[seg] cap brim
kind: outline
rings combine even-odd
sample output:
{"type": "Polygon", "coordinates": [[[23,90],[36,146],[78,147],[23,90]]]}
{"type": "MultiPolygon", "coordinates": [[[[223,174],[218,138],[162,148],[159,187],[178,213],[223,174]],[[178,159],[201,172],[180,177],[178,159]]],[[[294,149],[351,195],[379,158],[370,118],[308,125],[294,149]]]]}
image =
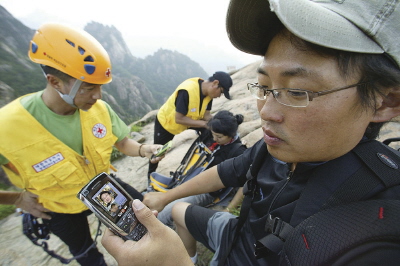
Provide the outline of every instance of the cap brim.
{"type": "Polygon", "coordinates": [[[307,41],[323,46],[346,51],[370,53],[384,53],[383,49],[359,28],[344,17],[333,11],[335,4],[329,3],[316,3],[311,1],[297,0],[288,0],[270,1],[274,12],[271,11],[268,0],[231,0],[227,15],[227,29],[228,35],[233,45],[239,49],[245,52],[258,55],[264,55],[269,44],[274,35],[280,30],[281,23],[291,32],[295,35],[307,41]]]}
{"type": "Polygon", "coordinates": [[[224,88],[223,91],[225,98],[230,99],[231,99],[230,96],[229,91],[224,88]]]}
{"type": "Polygon", "coordinates": [[[274,13],[271,12],[267,1],[253,0],[231,0],[228,8],[226,22],[226,28],[228,36],[232,44],[238,49],[244,52],[257,55],[264,55],[270,41],[277,31],[275,29],[275,33],[269,34],[274,25],[278,25],[279,21],[274,13]]]}

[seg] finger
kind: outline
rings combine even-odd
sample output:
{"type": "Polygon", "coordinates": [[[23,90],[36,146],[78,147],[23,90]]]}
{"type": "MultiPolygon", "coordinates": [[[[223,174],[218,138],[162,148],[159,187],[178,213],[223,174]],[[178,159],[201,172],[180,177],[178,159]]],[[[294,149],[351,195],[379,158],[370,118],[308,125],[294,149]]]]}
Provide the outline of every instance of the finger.
{"type": "Polygon", "coordinates": [[[51,216],[46,213],[51,211],[46,208],[42,206],[44,205],[37,203],[33,206],[33,211],[37,212],[39,216],[36,217],[38,217],[47,219],[51,219],[51,216]]]}
{"type": "Polygon", "coordinates": [[[156,206],[157,204],[158,206],[159,199],[158,194],[161,194],[158,192],[150,192],[145,194],[143,199],[142,202],[151,209],[157,209],[156,206]]]}
{"type": "Polygon", "coordinates": [[[50,212],[50,210],[44,207],[42,204],[38,203],[34,206],[38,211],[45,212],[50,212]]]}
{"type": "Polygon", "coordinates": [[[153,145],[152,149],[152,153],[155,154],[157,154],[159,150],[161,150],[163,146],[164,145],[153,145]]]}
{"type": "Polygon", "coordinates": [[[33,209],[30,213],[34,216],[38,218],[41,218],[51,220],[52,217],[48,214],[44,212],[38,211],[37,209],[33,209]]]}
{"type": "Polygon", "coordinates": [[[162,160],[165,156],[164,154],[163,156],[159,157],[152,156],[150,160],[152,164],[153,163],[157,163],[162,160]]]}
{"type": "Polygon", "coordinates": [[[51,220],[52,218],[50,215],[44,212],[41,213],[41,218],[51,220]]]}
{"type": "Polygon", "coordinates": [[[145,151],[151,153],[153,157],[154,156],[155,158],[155,154],[157,154],[159,150],[164,146],[162,145],[149,145],[149,149],[145,151]]]}
{"type": "Polygon", "coordinates": [[[124,240],[110,231],[107,227],[102,238],[101,242],[105,249],[113,256],[117,256],[118,251],[123,244],[124,244],[124,240]]]}
{"type": "Polygon", "coordinates": [[[151,210],[147,207],[139,200],[135,199],[132,204],[133,209],[138,220],[146,227],[149,232],[154,232],[159,228],[165,227],[164,226],[156,217],[151,210]]]}

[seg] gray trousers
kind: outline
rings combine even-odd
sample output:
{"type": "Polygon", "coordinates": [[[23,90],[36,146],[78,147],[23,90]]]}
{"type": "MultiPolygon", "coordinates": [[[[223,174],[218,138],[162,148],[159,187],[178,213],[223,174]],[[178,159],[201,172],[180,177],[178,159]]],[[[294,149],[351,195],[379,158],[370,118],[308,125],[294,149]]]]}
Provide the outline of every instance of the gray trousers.
{"type": "Polygon", "coordinates": [[[174,227],[172,216],[171,214],[172,208],[177,202],[186,202],[195,205],[202,206],[204,207],[213,202],[214,198],[207,193],[204,194],[196,195],[183,198],[174,201],[165,206],[165,208],[158,214],[157,218],[163,223],[168,226],[172,228],[174,227]]]}

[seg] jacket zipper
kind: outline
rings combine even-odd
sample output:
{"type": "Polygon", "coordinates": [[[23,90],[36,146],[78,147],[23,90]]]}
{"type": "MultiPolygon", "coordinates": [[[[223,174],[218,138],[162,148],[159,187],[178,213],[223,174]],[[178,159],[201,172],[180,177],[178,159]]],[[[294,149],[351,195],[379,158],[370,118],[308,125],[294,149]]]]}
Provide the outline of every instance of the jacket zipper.
{"type": "Polygon", "coordinates": [[[286,181],[275,195],[269,207],[267,214],[269,214],[276,200],[280,195],[290,181],[293,176],[294,172],[294,171],[290,170],[292,171],[289,171],[288,178],[287,176],[286,181]]]}

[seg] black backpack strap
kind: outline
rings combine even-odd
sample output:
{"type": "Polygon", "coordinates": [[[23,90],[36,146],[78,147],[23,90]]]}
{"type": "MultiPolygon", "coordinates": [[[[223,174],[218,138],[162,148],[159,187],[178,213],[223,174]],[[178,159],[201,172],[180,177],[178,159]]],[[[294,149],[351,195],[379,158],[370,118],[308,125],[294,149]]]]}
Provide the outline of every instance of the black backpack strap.
{"type": "Polygon", "coordinates": [[[307,185],[298,200],[290,222],[291,226],[296,226],[302,221],[311,215],[321,210],[371,197],[371,193],[376,194],[380,192],[376,189],[384,190],[392,186],[400,183],[400,173],[395,164],[400,165],[400,157],[396,151],[377,141],[367,141],[358,145],[348,154],[336,159],[342,161],[342,168],[335,171],[332,168],[336,166],[329,163],[320,165],[309,178],[307,185]],[[353,173],[346,181],[341,184],[329,195],[321,192],[321,188],[325,187],[326,185],[324,180],[336,178],[337,172],[349,172],[353,173]],[[355,160],[354,164],[361,160],[361,166],[357,169],[352,168],[353,162],[348,160],[355,160]],[[320,204],[315,204],[317,199],[320,204]],[[326,178],[318,178],[323,175],[326,178]],[[385,158],[384,163],[382,158],[385,158]]]}
{"type": "Polygon", "coordinates": [[[232,249],[248,216],[252,202],[256,193],[257,175],[263,163],[268,152],[265,144],[263,143],[259,148],[256,154],[254,162],[250,167],[246,175],[247,181],[243,187],[244,198],[242,202],[240,213],[236,227],[233,240],[229,244],[229,246],[225,253],[220,255],[218,261],[218,265],[220,266],[224,265],[226,260],[228,257],[231,250],[232,249]]]}
{"type": "Polygon", "coordinates": [[[366,167],[359,169],[356,173],[337,189],[333,195],[324,203],[322,209],[326,209],[335,206],[360,200],[366,196],[380,184],[383,184],[386,189],[396,185],[400,185],[400,171],[399,167],[400,163],[400,156],[393,150],[380,142],[374,140],[363,143],[357,146],[353,151],[364,163],[366,167]]]}
{"type": "Polygon", "coordinates": [[[281,261],[279,265],[289,265],[293,266],[300,265],[398,265],[400,258],[400,228],[398,224],[400,220],[400,200],[367,200],[334,207],[317,213],[311,216],[299,224],[287,240],[281,255],[281,261]]]}
{"type": "Polygon", "coordinates": [[[391,142],[400,141],[400,137],[395,137],[397,138],[389,138],[383,141],[382,143],[389,146],[389,145],[391,142]]]}
{"type": "Polygon", "coordinates": [[[238,143],[233,143],[231,144],[235,146],[230,150],[230,152],[228,154],[227,158],[232,158],[235,153],[241,146],[245,146],[246,147],[245,145],[240,142],[236,142],[238,143]]]}
{"type": "MultiPolygon", "coordinates": [[[[336,206],[358,201],[362,199],[377,188],[381,183],[385,189],[396,185],[400,185],[400,172],[399,168],[400,162],[400,157],[397,152],[377,141],[368,141],[357,146],[353,151],[363,162],[366,166],[359,169],[352,175],[325,201],[320,210],[324,210],[336,206]]],[[[310,178],[296,205],[290,224],[283,221],[278,217],[268,217],[265,227],[265,231],[270,233],[256,242],[256,258],[260,258],[264,257],[270,252],[278,253],[283,247],[287,238],[293,230],[293,226],[297,226],[303,219],[301,216],[306,214],[302,208],[307,208],[315,198],[315,193],[320,187],[324,185],[322,179],[314,176],[310,178]]],[[[319,172],[330,174],[329,165],[322,165],[319,172]]]]}
{"type": "Polygon", "coordinates": [[[257,259],[265,257],[268,253],[272,252],[278,254],[283,248],[284,244],[286,240],[290,235],[294,229],[290,224],[285,222],[278,217],[273,218],[270,214],[265,227],[265,231],[270,233],[264,237],[256,241],[255,246],[254,244],[255,249],[254,254],[257,259]]]}

